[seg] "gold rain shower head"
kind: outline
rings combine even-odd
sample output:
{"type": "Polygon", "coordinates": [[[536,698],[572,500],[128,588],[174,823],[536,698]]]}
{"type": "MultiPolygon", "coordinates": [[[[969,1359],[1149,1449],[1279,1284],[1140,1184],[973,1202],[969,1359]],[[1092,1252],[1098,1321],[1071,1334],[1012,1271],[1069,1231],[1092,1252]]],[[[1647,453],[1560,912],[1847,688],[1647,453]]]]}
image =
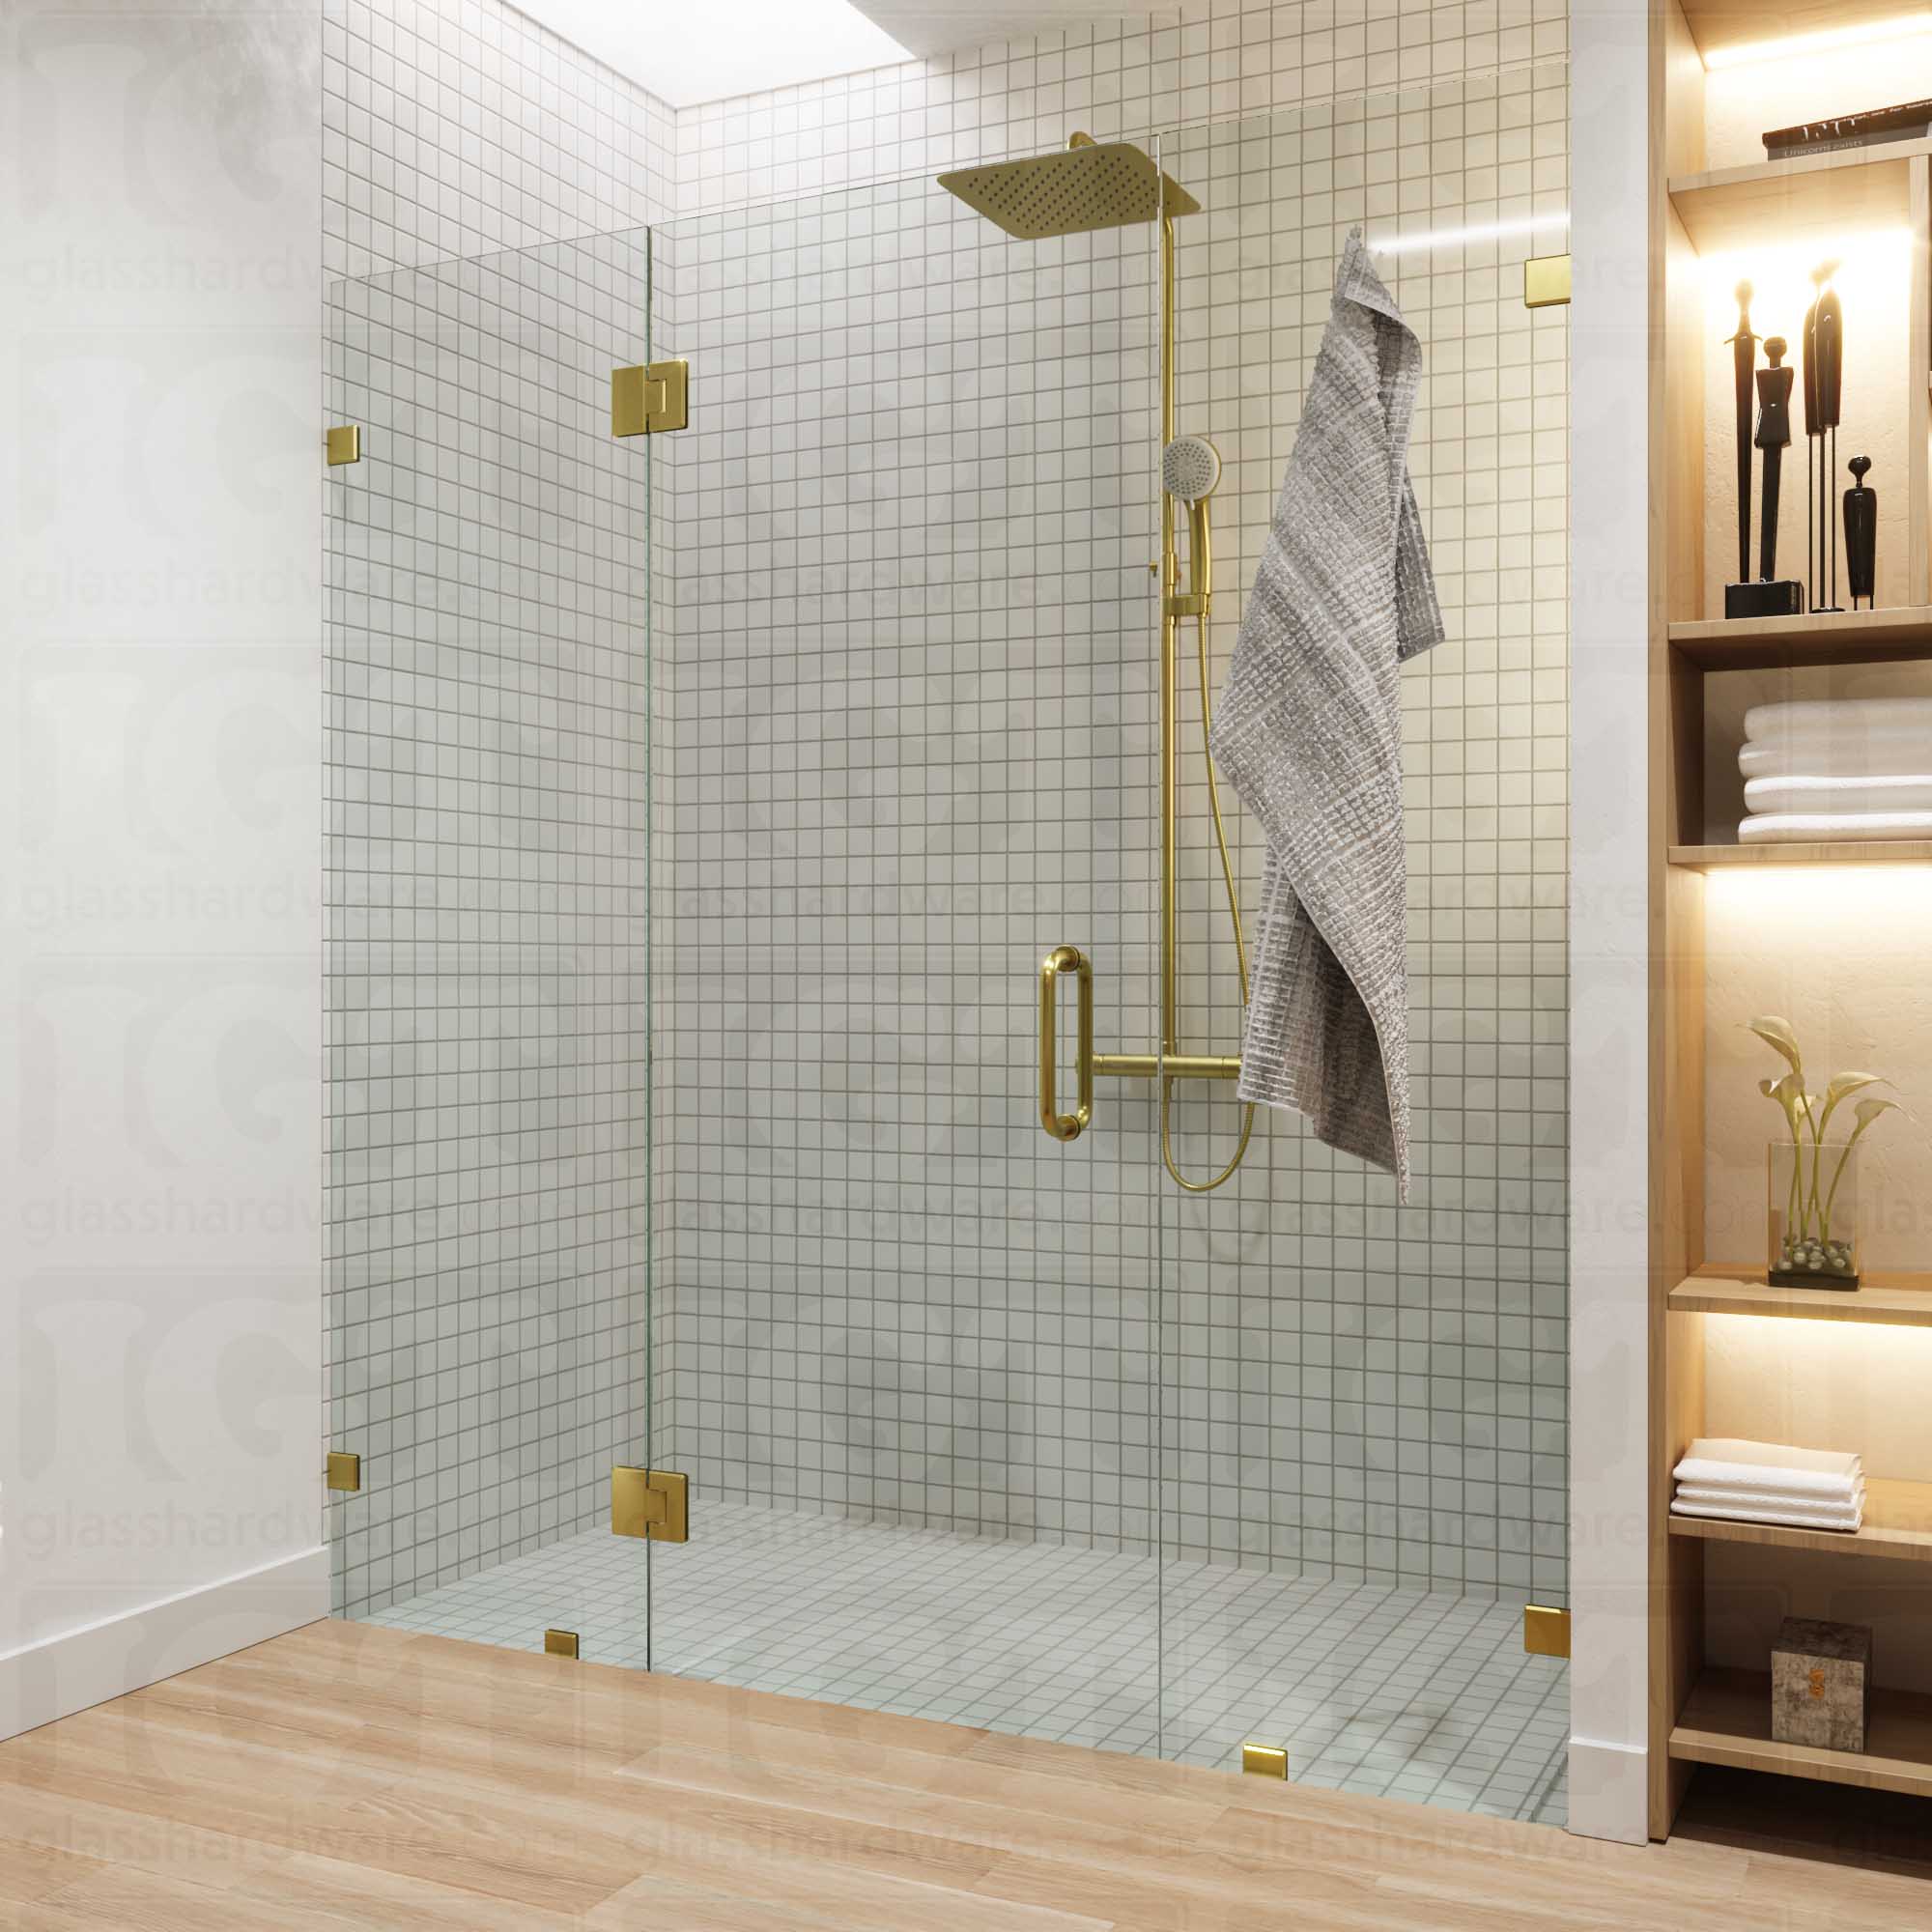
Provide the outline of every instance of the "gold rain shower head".
{"type": "Polygon", "coordinates": [[[1097,144],[1078,133],[1065,151],[942,174],[938,184],[1010,236],[1027,242],[1153,221],[1164,212],[1171,216],[1197,213],[1202,205],[1131,142],[1097,144]]]}

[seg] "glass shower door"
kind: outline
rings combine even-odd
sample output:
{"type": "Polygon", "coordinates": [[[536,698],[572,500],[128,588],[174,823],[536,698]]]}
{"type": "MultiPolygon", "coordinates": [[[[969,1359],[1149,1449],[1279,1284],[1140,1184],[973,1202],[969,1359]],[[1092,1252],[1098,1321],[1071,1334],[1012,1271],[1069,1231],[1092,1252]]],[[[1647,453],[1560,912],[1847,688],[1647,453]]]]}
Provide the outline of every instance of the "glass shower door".
{"type": "Polygon", "coordinates": [[[344,1458],[327,1507],[335,1614],[538,1650],[552,1630],[581,1636],[582,1656],[641,1663],[647,1652],[646,1553],[610,1535],[611,1468],[645,1461],[648,1446],[650,786],[657,773],[651,739],[649,457],[642,442],[611,440],[611,371],[648,359],[649,238],[637,233],[333,283],[327,309],[327,422],[359,431],[359,457],[329,467],[327,503],[326,1302],[329,1450],[344,1458]]]}
{"type": "MultiPolygon", "coordinates": [[[[1378,271],[1422,343],[1424,380],[1407,450],[1448,638],[1402,670],[1413,1168],[1406,1206],[1389,1176],[1323,1147],[1293,1114],[1262,1120],[1241,1171],[1221,1191],[1173,1198],[1165,1219],[1164,1739],[1170,1756],[1235,1770],[1248,1741],[1285,1750],[1295,1780],[1560,1824],[1568,1729],[1567,1664],[1524,1652],[1522,1606],[1567,1603],[1566,1280],[1567,310],[1523,307],[1522,259],[1564,247],[1567,71],[1558,65],[1166,135],[1162,156],[1208,215],[1179,224],[1179,426],[1219,447],[1210,684],[1218,693],[1269,531],[1350,227],[1362,223],[1378,271]]],[[[1237,1052],[1239,1010],[1199,765],[1184,757],[1179,900],[1192,1037],[1237,1052]]],[[[1231,1101],[1183,1086],[1175,1135],[1185,1171],[1213,1173],[1238,1136],[1231,1101]]],[[[1264,852],[1254,823],[1231,810],[1250,941],[1264,852]]],[[[1198,740],[1198,680],[1182,677],[1182,743],[1198,740]]]]}
{"type": "Polygon", "coordinates": [[[661,923],[657,1063],[664,1152],[656,1290],[656,1461],[690,1477],[691,1541],[652,1548],[653,1663],[660,1670],[1130,1750],[1157,1747],[1156,1213],[1147,1096],[1107,1092],[1096,1127],[1069,1149],[1039,1129],[1036,1026],[1041,955],[1073,942],[1097,962],[1102,1037],[1150,1037],[1154,892],[1151,255],[1147,229],[1016,243],[924,179],[674,222],[654,234],[662,340],[693,364],[693,424],[656,454],[668,620],[661,632],[673,914],[661,923]]]}

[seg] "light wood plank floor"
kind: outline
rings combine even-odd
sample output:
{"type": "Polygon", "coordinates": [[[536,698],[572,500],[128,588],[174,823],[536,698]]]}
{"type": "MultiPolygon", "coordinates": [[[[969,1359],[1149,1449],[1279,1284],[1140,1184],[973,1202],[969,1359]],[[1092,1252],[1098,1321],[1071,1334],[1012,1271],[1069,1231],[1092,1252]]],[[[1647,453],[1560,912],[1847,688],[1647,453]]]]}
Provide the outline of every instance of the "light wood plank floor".
{"type": "Polygon", "coordinates": [[[1736,1817],[1653,1849],[1599,1845],[1548,1829],[1378,1801],[351,1624],[322,1623],[0,1746],[0,1927],[217,1932],[240,1928],[450,1928],[450,1932],[1219,1932],[1637,1927],[1701,1932],[1921,1932],[1932,1920],[1932,1889],[1918,1859],[1870,1845],[1861,1862],[1765,1850],[1736,1817]]]}

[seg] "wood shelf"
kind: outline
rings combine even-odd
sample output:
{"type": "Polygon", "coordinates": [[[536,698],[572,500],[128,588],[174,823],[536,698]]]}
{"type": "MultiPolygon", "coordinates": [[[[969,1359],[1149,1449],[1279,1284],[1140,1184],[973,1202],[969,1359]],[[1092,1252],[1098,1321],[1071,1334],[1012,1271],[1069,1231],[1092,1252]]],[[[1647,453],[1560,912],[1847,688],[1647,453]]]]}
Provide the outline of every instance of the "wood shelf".
{"type": "Polygon", "coordinates": [[[1932,1327],[1932,1273],[1877,1271],[1866,1275],[1860,1290],[1849,1292],[1771,1287],[1759,1270],[1710,1264],[1678,1284],[1669,1293],[1669,1308],[1675,1312],[1762,1316],[1896,1325],[1932,1327]]]}
{"type": "Polygon", "coordinates": [[[1932,1563],[1932,1484],[1876,1478],[1867,1480],[1863,1526],[1856,1533],[1807,1529],[1671,1515],[1669,1534],[1710,1541],[1749,1544],[1848,1555],[1877,1556],[1932,1563]]]}
{"type": "Polygon", "coordinates": [[[1768,1672],[1706,1670],[1699,1674],[1668,1738],[1668,1755],[1676,1760],[1721,1765],[1858,1787],[1932,1797],[1932,1695],[1873,1689],[1865,1752],[1851,1753],[1775,1742],[1770,1736],[1771,1701],[1768,1672]]]}
{"type": "Polygon", "coordinates": [[[1705,671],[1783,668],[1806,666],[1932,660],[1932,607],[1902,607],[1818,616],[1677,621],[1667,627],[1670,644],[1683,658],[1705,671]]]}
{"type": "Polygon", "coordinates": [[[1695,250],[1702,256],[1763,244],[1768,233],[1786,242],[1841,233],[1905,227],[1911,214],[1910,160],[1932,154],[1932,141],[1898,141],[1878,147],[1801,156],[1671,179],[1669,196],[1695,250]]]}
{"type": "Polygon", "coordinates": [[[1791,867],[1932,863],[1932,839],[1898,839],[1827,842],[1801,841],[1754,844],[1673,844],[1667,849],[1670,866],[1699,870],[1734,867],[1791,867]]]}

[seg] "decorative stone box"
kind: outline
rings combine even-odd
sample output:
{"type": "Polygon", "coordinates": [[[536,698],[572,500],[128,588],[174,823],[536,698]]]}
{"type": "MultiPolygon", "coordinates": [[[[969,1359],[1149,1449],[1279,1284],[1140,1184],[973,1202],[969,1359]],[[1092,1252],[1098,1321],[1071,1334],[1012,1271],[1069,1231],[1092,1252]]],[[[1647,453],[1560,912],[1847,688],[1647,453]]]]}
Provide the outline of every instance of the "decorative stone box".
{"type": "Polygon", "coordinates": [[[1776,1742],[1846,1751],[1864,1750],[1869,1705],[1873,1633],[1868,1627],[1786,1617],[1781,1626],[1772,1653],[1772,1737],[1776,1742]]]}

